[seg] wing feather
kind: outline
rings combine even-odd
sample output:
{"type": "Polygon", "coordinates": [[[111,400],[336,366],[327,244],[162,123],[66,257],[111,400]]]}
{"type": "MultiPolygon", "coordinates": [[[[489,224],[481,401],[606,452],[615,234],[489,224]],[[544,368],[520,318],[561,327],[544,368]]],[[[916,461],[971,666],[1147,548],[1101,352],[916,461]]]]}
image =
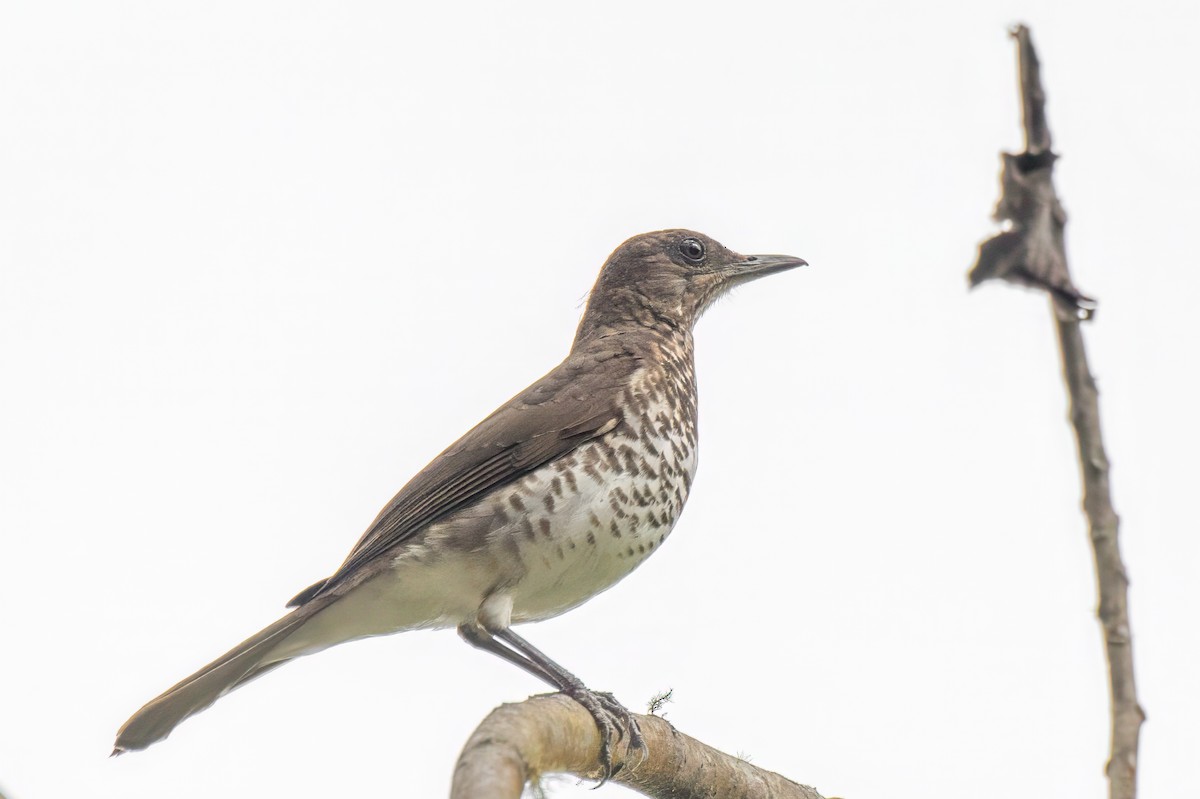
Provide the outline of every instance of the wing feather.
{"type": "Polygon", "coordinates": [[[612,429],[622,420],[623,395],[630,376],[641,366],[641,358],[629,350],[611,345],[599,351],[576,353],[517,396],[507,402],[443,452],[401,489],[380,513],[333,576],[306,589],[289,602],[289,606],[303,605],[342,583],[368,563],[393,549],[438,519],[477,500],[489,492],[517,480],[551,460],[612,429]]]}

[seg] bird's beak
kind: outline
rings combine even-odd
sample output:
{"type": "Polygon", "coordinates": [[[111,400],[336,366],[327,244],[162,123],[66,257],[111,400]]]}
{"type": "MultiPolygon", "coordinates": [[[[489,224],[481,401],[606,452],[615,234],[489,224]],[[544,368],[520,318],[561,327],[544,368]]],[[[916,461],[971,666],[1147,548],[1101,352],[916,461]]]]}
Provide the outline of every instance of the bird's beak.
{"type": "Polygon", "coordinates": [[[808,266],[807,262],[800,258],[786,255],[770,254],[754,255],[746,256],[741,260],[721,267],[720,271],[727,277],[741,280],[756,278],[801,266],[808,266]]]}

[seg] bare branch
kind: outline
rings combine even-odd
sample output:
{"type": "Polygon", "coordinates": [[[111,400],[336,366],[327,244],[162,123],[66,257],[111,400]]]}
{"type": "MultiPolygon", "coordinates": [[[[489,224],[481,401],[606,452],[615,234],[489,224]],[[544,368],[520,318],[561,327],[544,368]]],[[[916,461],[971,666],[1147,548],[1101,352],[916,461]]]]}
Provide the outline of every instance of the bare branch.
{"type": "Polygon", "coordinates": [[[1097,302],[1080,292],[1073,284],[1066,261],[1063,233],[1067,217],[1053,186],[1053,169],[1057,157],[1050,149],[1051,138],[1046,121],[1039,63],[1026,27],[1020,26],[1012,33],[1018,43],[1026,141],[1026,151],[1020,154],[1002,153],[1001,197],[993,213],[995,219],[1009,228],[981,245],[977,262],[968,276],[972,288],[985,280],[996,279],[1045,290],[1053,296],[1060,318],[1091,318],[1097,302]]]}
{"type": "MultiPolygon", "coordinates": [[[[549,773],[567,773],[594,780],[600,775],[599,751],[600,741],[593,718],[579,704],[560,694],[534,696],[522,703],[502,705],[489,714],[468,740],[457,762],[450,799],[518,799],[525,784],[549,773]]],[[[823,799],[816,791],[714,749],[674,729],[669,723],[657,716],[637,716],[647,747],[644,760],[638,752],[629,753],[623,740],[613,755],[619,770],[612,780],[659,799],[698,799],[718,796],[729,799],[823,799]]]]}
{"type": "Polygon", "coordinates": [[[1012,31],[1018,45],[1026,151],[1018,155],[1004,154],[1002,196],[996,210],[997,219],[1011,221],[1013,228],[981,245],[979,260],[969,276],[973,286],[990,277],[1045,289],[1053,299],[1059,346],[1082,474],[1085,512],[1093,548],[1099,595],[1099,616],[1105,641],[1110,683],[1111,751],[1107,769],[1110,799],[1133,799],[1135,795],[1139,729],[1145,717],[1136,697],[1127,595],[1128,580],[1118,545],[1118,519],[1111,501],[1108,460],[1102,442],[1097,388],[1088,365],[1079,319],[1089,318],[1095,303],[1075,290],[1068,269],[1063,234],[1066,219],[1051,180],[1055,157],[1050,149],[1051,137],[1046,120],[1039,64],[1028,28],[1022,25],[1012,31]]]}
{"type": "Polygon", "coordinates": [[[1080,323],[1058,318],[1057,327],[1063,370],[1071,402],[1071,419],[1075,433],[1082,472],[1084,494],[1083,507],[1088,520],[1098,582],[1099,600],[1098,614],[1104,635],[1109,672],[1111,719],[1111,751],[1106,770],[1110,785],[1109,799],[1133,799],[1136,795],[1136,777],[1139,734],[1145,715],[1137,700],[1134,672],[1131,631],[1128,610],[1128,576],[1121,558],[1118,537],[1119,519],[1112,505],[1109,481],[1109,464],[1102,441],[1096,383],[1089,370],[1080,323]]]}
{"type": "Polygon", "coordinates": [[[1009,33],[1018,43],[1018,65],[1023,111],[1023,123],[1026,140],[1026,153],[1031,156],[1037,156],[1052,151],[1052,141],[1045,112],[1046,98],[1040,76],[1040,63],[1033,45],[1029,29],[1024,25],[1018,25],[1009,33]]]}

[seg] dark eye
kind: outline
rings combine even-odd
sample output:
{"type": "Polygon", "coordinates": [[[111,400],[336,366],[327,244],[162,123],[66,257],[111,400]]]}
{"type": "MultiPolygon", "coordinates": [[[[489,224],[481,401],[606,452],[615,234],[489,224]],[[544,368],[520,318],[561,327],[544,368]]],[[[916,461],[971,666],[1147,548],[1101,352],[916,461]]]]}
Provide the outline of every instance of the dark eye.
{"type": "Polygon", "coordinates": [[[703,261],[706,253],[705,247],[703,243],[697,239],[693,238],[688,238],[679,243],[679,250],[681,254],[686,260],[697,264],[703,261]]]}

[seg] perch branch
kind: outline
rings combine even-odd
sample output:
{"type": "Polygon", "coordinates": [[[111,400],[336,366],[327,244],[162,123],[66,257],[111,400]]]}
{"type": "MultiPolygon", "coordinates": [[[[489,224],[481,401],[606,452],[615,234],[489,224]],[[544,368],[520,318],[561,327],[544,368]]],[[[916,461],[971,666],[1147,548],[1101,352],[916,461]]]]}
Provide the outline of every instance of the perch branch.
{"type": "MultiPolygon", "coordinates": [[[[450,799],[518,799],[526,783],[551,773],[569,773],[585,779],[597,779],[602,769],[598,759],[600,742],[594,720],[583,707],[561,694],[535,696],[521,703],[502,705],[489,714],[469,738],[456,765],[450,799]]],[[[714,749],[678,731],[659,716],[637,716],[646,744],[646,757],[626,749],[624,740],[616,747],[615,760],[620,769],[611,780],[658,799],[699,799],[719,796],[728,799],[823,799],[816,791],[714,749]]]]}

